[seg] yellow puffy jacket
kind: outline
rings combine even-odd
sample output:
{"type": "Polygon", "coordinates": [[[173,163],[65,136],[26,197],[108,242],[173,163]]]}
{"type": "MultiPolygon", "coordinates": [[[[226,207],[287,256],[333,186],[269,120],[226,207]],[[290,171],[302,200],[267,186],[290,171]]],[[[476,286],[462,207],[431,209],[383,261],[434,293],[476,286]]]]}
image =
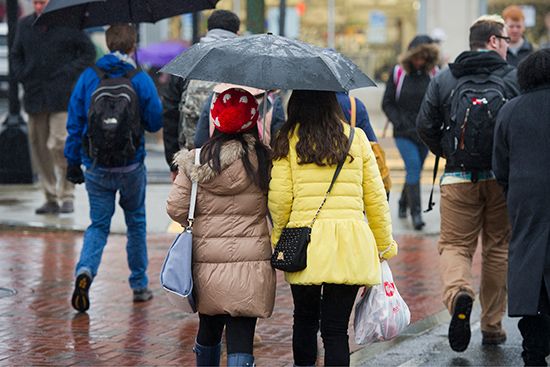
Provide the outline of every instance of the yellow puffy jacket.
{"type": "MultiPolygon", "coordinates": [[[[355,136],[350,151],[355,160],[347,159],[328,198],[312,228],[311,240],[307,250],[307,267],[302,271],[284,274],[288,283],[305,285],[328,283],[341,284],[372,285],[380,283],[380,270],[379,251],[384,258],[389,259],[397,254],[397,245],[392,237],[390,212],[383,184],[370,143],[361,129],[355,129],[355,136]]],[[[272,243],[276,244],[284,227],[300,227],[309,225],[322,201],[334,174],[335,166],[318,166],[314,164],[298,165],[297,160],[296,145],[298,138],[296,129],[290,140],[289,156],[273,161],[273,166],[268,198],[268,205],[273,222],[272,243]]],[[[350,126],[343,122],[345,134],[349,136],[350,126]]]]}

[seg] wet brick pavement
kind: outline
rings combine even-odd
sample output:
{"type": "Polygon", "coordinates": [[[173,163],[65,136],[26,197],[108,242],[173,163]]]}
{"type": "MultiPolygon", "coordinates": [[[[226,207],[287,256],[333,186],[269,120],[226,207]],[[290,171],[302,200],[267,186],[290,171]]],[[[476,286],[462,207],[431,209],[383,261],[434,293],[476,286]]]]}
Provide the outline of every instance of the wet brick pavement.
{"type": "MultiPolygon", "coordinates": [[[[165,366],[194,365],[194,356],[191,350],[198,324],[197,315],[183,315],[174,310],[164,296],[158,282],[158,272],[173,235],[149,235],[150,281],[155,297],[150,303],[132,304],[131,292],[127,284],[128,272],[125,253],[125,236],[112,235],[105,249],[102,265],[91,289],[91,308],[87,314],[79,314],[72,310],[69,300],[73,287],[73,269],[80,250],[82,234],[57,232],[48,233],[3,231],[0,236],[0,287],[15,288],[17,292],[16,296],[0,298],[0,365],[92,365],[96,366],[157,365],[165,366]]],[[[413,323],[442,310],[436,245],[437,237],[397,236],[401,254],[390,262],[398,289],[409,305],[413,323]]],[[[292,304],[289,288],[279,273],[275,310],[272,317],[258,322],[255,344],[256,364],[262,366],[292,366],[291,342],[292,304]]],[[[474,262],[475,268],[479,269],[479,252],[474,262]]],[[[352,352],[361,347],[352,344],[352,352]]]]}

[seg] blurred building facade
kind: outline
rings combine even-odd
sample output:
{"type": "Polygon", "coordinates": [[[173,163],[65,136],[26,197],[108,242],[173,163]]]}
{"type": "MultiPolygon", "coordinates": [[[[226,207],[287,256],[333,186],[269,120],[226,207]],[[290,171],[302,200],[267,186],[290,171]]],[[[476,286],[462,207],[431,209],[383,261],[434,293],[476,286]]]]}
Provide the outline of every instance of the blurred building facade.
{"type": "MultiPolygon", "coordinates": [[[[486,13],[490,0],[312,0],[286,0],[286,21],[285,34],[322,47],[332,47],[350,57],[368,74],[379,80],[385,80],[390,67],[395,63],[398,56],[405,49],[412,38],[418,33],[433,33],[434,29],[443,39],[441,44],[445,55],[451,60],[468,47],[468,28],[479,15],[486,13]]],[[[278,34],[279,0],[265,0],[265,20],[266,30],[278,34]]],[[[216,7],[235,11],[242,19],[242,33],[246,33],[246,0],[221,0],[216,7]]],[[[208,17],[208,12],[204,12],[204,18],[208,17]]]]}

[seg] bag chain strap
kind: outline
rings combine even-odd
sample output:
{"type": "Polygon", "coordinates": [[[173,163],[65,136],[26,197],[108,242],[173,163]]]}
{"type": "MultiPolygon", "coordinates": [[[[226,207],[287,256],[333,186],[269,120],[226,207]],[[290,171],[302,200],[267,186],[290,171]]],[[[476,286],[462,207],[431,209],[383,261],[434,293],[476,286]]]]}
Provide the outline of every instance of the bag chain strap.
{"type": "Polygon", "coordinates": [[[309,226],[309,228],[312,228],[318,216],[328,197],[341,170],[349,152],[352,144],[355,132],[355,129],[352,127],[350,130],[350,135],[348,140],[348,144],[343,160],[339,162],[339,163],[334,174],[330,185],[325,195],[323,200],[316,213],[312,221],[309,226]]]}

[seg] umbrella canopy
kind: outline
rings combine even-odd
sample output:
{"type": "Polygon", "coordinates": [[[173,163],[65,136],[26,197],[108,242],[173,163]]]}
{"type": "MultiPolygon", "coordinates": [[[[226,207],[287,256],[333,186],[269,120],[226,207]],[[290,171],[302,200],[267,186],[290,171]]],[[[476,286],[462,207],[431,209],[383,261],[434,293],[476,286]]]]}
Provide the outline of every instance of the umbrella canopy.
{"type": "Polygon", "coordinates": [[[365,87],[376,86],[374,82],[367,76],[349,59],[335,51],[318,47],[302,42],[271,34],[262,34],[197,44],[193,46],[166,65],[161,71],[179,76],[185,79],[196,79],[208,81],[234,83],[264,89],[290,89],[344,91],[365,87]]]}
{"type": "Polygon", "coordinates": [[[41,16],[35,21],[35,25],[62,25],[81,29],[118,23],[154,23],[162,19],[186,13],[214,8],[218,0],[50,0],[41,16]]]}
{"type": "Polygon", "coordinates": [[[144,47],[140,47],[137,51],[137,58],[142,64],[146,64],[161,68],[182,52],[188,48],[183,42],[175,40],[166,41],[152,44],[144,47]]]}

